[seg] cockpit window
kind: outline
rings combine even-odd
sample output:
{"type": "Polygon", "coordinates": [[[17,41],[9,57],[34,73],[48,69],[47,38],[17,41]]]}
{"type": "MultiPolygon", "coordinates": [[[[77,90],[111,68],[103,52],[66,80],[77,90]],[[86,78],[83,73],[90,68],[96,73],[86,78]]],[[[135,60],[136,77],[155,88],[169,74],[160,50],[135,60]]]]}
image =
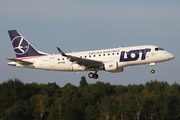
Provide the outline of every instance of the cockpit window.
{"type": "Polygon", "coordinates": [[[163,48],[159,48],[161,50],[165,50],[163,48]]]}
{"type": "Polygon", "coordinates": [[[158,47],[160,48],[155,48],[155,51],[158,51],[163,50],[165,49],[158,47]]]}
{"type": "Polygon", "coordinates": [[[155,51],[159,51],[159,48],[155,48],[155,51]]]}

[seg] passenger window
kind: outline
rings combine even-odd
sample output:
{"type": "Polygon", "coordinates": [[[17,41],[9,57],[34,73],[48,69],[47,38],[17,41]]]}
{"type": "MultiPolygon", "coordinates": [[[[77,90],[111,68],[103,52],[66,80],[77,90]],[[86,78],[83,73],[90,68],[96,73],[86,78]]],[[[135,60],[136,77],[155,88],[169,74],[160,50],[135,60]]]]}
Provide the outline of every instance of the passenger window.
{"type": "Polygon", "coordinates": [[[64,58],[61,59],[64,60],[64,58]]]}
{"type": "Polygon", "coordinates": [[[101,56],[100,53],[99,56],[101,56]]]}
{"type": "Polygon", "coordinates": [[[85,57],[86,59],[86,56],[85,57]]]}
{"type": "Polygon", "coordinates": [[[95,54],[94,57],[96,57],[95,54]]]}
{"type": "Polygon", "coordinates": [[[111,54],[114,55],[114,53],[111,54]]]}
{"type": "Polygon", "coordinates": [[[119,55],[119,53],[116,54],[119,55]]]}
{"type": "Polygon", "coordinates": [[[102,55],[105,56],[105,54],[102,55]]]}
{"type": "Polygon", "coordinates": [[[91,57],[90,55],[89,57],[91,57]]]}

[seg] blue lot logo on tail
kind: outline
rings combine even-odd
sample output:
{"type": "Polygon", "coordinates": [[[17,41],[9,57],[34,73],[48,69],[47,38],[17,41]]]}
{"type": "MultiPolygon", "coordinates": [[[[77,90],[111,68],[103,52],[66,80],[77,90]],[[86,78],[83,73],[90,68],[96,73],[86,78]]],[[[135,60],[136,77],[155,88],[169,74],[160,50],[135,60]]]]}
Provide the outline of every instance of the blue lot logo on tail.
{"type": "Polygon", "coordinates": [[[22,55],[26,53],[28,51],[29,47],[29,43],[21,36],[19,36],[15,37],[12,41],[12,45],[13,43],[14,50],[17,55],[22,55]]]}

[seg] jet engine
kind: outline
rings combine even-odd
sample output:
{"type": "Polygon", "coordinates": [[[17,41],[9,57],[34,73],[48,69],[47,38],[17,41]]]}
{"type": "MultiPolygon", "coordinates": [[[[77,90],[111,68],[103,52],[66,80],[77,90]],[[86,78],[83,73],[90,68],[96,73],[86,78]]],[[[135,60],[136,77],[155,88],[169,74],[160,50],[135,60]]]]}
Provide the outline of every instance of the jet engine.
{"type": "Polygon", "coordinates": [[[123,71],[123,68],[118,68],[118,62],[107,62],[106,64],[105,62],[103,66],[105,71],[112,72],[112,73],[121,72],[123,71]]]}

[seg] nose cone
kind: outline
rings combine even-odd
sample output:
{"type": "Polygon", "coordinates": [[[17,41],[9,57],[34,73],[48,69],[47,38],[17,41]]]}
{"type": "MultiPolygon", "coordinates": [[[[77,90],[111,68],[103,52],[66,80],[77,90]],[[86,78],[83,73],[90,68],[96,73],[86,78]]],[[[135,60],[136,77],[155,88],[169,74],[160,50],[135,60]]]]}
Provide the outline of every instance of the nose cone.
{"type": "Polygon", "coordinates": [[[167,56],[169,60],[171,60],[175,58],[174,55],[173,55],[170,53],[169,52],[167,56]]]}

